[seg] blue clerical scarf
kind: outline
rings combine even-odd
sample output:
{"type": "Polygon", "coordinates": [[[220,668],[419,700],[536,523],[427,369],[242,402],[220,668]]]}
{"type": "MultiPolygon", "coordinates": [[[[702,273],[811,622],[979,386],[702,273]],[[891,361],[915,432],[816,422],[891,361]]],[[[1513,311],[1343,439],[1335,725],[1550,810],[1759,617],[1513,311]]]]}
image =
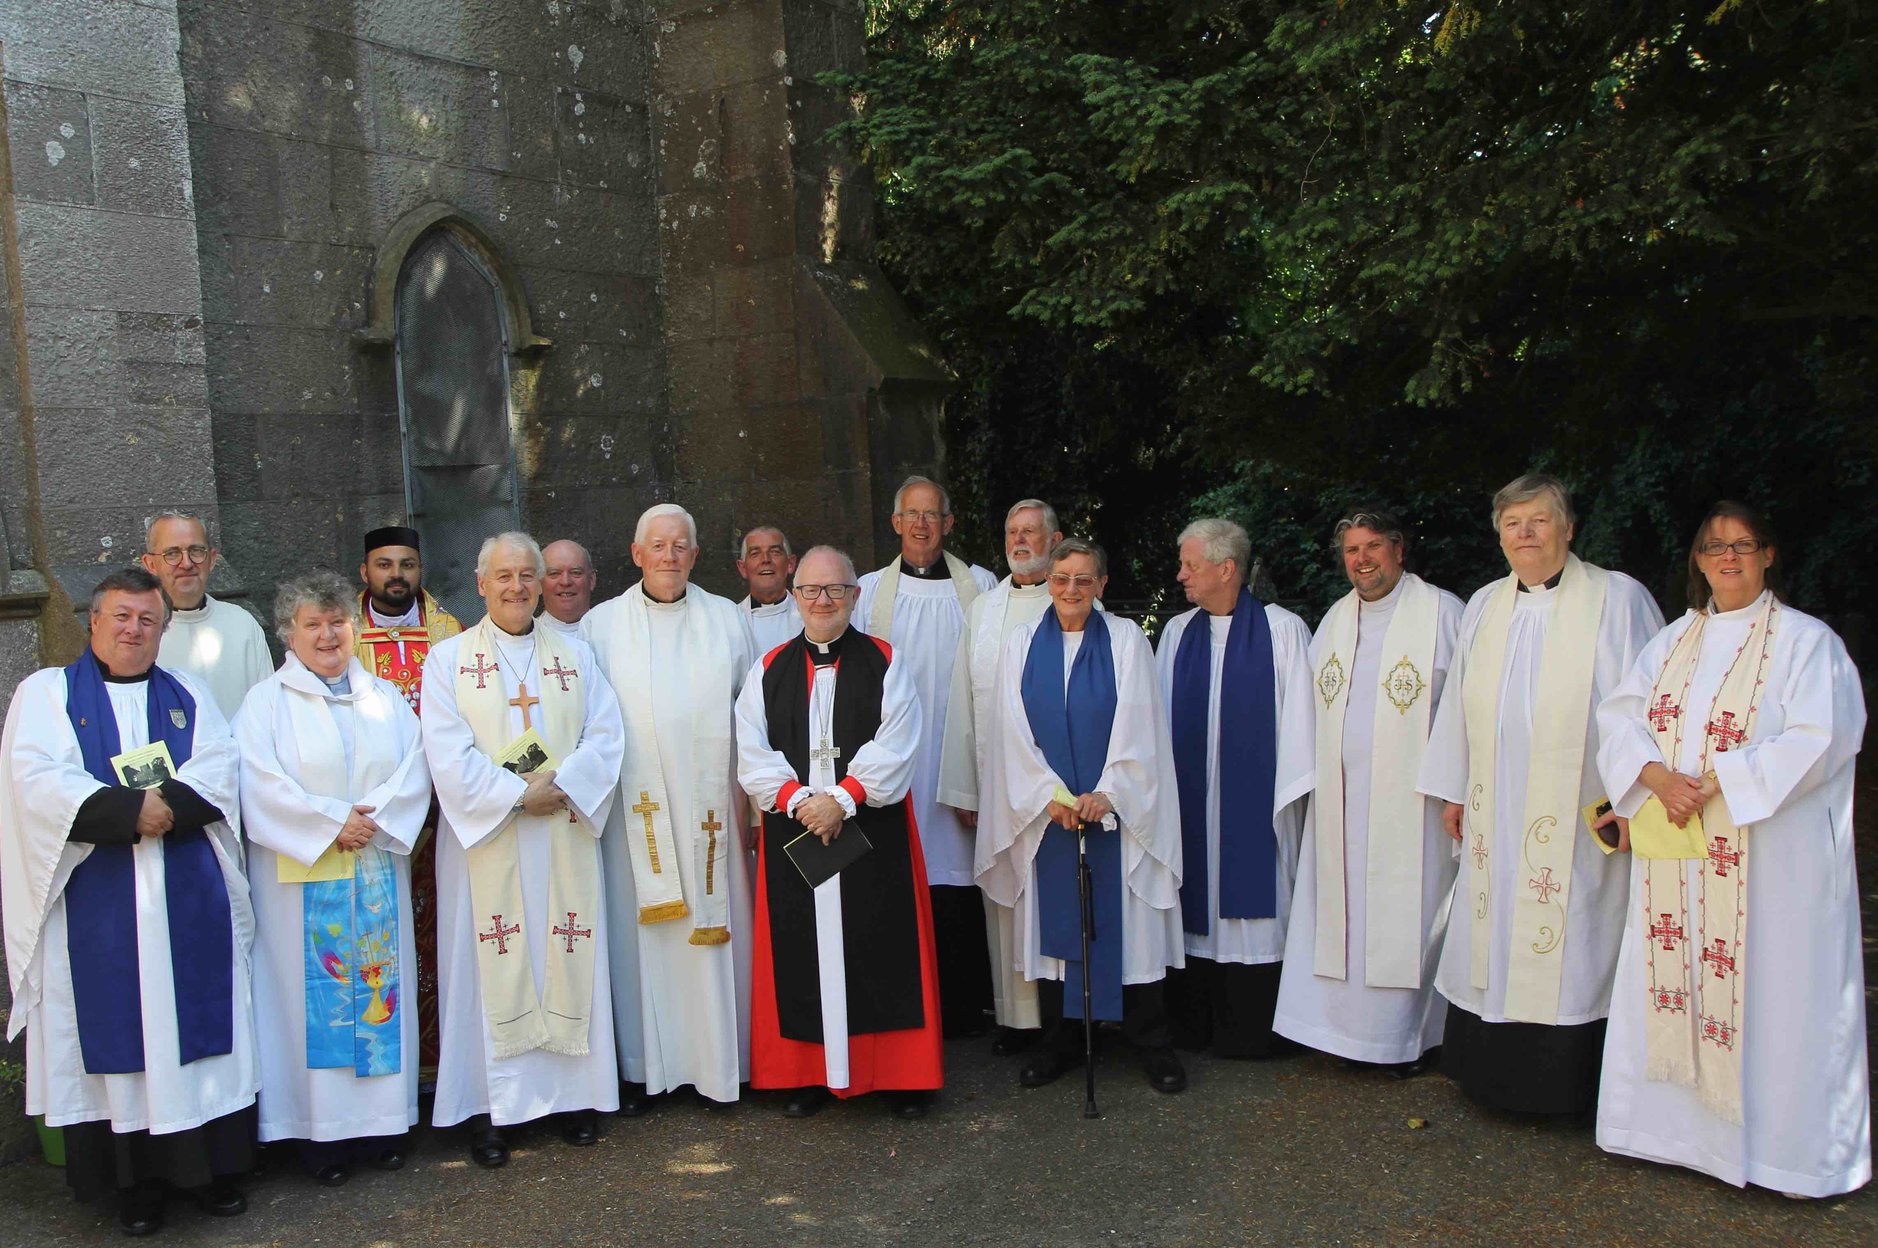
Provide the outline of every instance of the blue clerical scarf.
{"type": "Polygon", "coordinates": [[[302,884],[307,1058],[308,1069],[351,1068],[358,1078],[399,1073],[401,1066],[399,915],[395,869],[388,853],[370,844],[357,854],[351,878],[302,884]]]}
{"type": "MultiPolygon", "coordinates": [[[[67,940],[81,1053],[87,1074],[133,1073],[145,1070],[133,845],[99,845],[75,868],[65,889],[67,940]]],[[[181,1063],[231,1052],[233,1035],[233,937],[230,904],[220,864],[205,829],[167,833],[157,843],[162,853],[174,997],[181,1063]]],[[[88,773],[105,785],[120,785],[110,760],[121,752],[118,728],[98,660],[88,651],[66,668],[67,710],[88,773]]],[[[147,698],[149,740],[164,742],[177,768],[191,758],[197,706],[188,690],[171,673],[152,667],[147,698]]]]}
{"type": "MultiPolygon", "coordinates": [[[[1275,676],[1271,632],[1264,605],[1243,589],[1234,608],[1224,655],[1219,712],[1218,771],[1220,789],[1219,912],[1222,918],[1267,918],[1276,916],[1277,848],[1273,824],[1276,760],[1275,676]]],[[[1180,891],[1184,931],[1201,935],[1210,931],[1207,825],[1208,726],[1211,666],[1211,626],[1204,610],[1190,620],[1176,651],[1171,702],[1171,727],[1182,829],[1183,879],[1180,891]]]]}
{"type": "MultiPolygon", "coordinates": [[[[1027,655],[1020,688],[1031,732],[1048,763],[1065,785],[1077,795],[1094,791],[1105,768],[1117,704],[1116,678],[1107,624],[1099,611],[1090,615],[1065,688],[1062,633],[1054,609],[1044,613],[1027,655]]],[[[1041,948],[1045,955],[1065,961],[1065,1016],[1083,1018],[1080,994],[1069,990],[1082,976],[1081,906],[1077,872],[1077,834],[1049,822],[1036,856],[1041,948]]],[[[1084,848],[1092,873],[1093,933],[1090,946],[1092,1007],[1096,1019],[1122,1020],[1123,918],[1120,837],[1092,825],[1084,848]]]]}

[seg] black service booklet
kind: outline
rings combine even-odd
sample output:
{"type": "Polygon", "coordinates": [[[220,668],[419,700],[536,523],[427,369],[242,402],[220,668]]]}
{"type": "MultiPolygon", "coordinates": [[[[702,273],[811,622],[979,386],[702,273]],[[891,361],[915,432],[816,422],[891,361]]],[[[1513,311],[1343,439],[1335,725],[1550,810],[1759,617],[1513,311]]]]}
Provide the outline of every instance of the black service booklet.
{"type": "Polygon", "coordinates": [[[785,852],[811,889],[820,886],[873,848],[856,820],[849,818],[844,823],[841,833],[826,845],[812,832],[806,831],[785,845],[785,852]]]}

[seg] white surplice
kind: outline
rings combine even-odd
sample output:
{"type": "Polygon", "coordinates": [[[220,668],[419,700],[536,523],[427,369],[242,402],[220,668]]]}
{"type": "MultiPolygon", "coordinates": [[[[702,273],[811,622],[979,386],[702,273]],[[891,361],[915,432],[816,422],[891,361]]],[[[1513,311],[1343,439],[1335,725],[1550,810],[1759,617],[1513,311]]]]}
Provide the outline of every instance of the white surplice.
{"type": "Polygon", "coordinates": [[[586,638],[582,621],[568,623],[560,620],[544,611],[535,617],[537,625],[564,637],[586,638]]]}
{"type": "MultiPolygon", "coordinates": [[[[525,1122],[550,1113],[618,1107],[618,1078],[612,1021],[606,933],[597,933],[588,1054],[577,1058],[537,1048],[511,1058],[495,1060],[482,999],[467,851],[501,831],[526,787],[521,777],[502,769],[476,748],[471,728],[459,710],[455,690],[464,637],[481,635],[473,630],[433,644],[426,657],[421,718],[425,748],[441,810],[437,835],[437,889],[440,1051],[432,1125],[450,1126],[474,1114],[489,1113],[497,1127],[525,1122]]],[[[573,650],[586,688],[586,715],[579,747],[556,764],[556,782],[595,832],[592,870],[604,879],[598,836],[615,795],[623,756],[623,730],[616,696],[597,670],[591,649],[574,637],[560,643],[573,650]]],[[[534,991],[539,995],[545,980],[542,934],[548,929],[549,840],[539,821],[522,821],[518,828],[518,854],[534,991]]],[[[533,653],[532,636],[512,637],[492,624],[488,630],[510,672],[525,671],[533,653]]],[[[510,708],[509,731],[514,738],[525,730],[520,709],[510,708]]]]}
{"type": "MultiPolygon", "coordinates": [[[[998,701],[995,686],[1003,643],[1013,629],[1036,621],[1052,606],[1046,583],[1018,587],[1009,575],[988,592],[973,600],[958,642],[941,752],[938,799],[944,806],[977,812],[980,807],[980,778],[987,766],[986,753],[991,737],[990,724],[998,701]]],[[[1041,1025],[1035,986],[1022,975],[1017,962],[1013,910],[986,895],[987,944],[991,955],[994,1016],[999,1026],[1031,1030],[1041,1025]]]]}
{"type": "Polygon", "coordinates": [[[233,719],[249,690],[273,674],[274,665],[263,630],[254,617],[240,607],[206,594],[202,605],[194,610],[174,610],[159,647],[158,665],[166,670],[186,672],[210,692],[225,720],[233,719]]]}
{"type": "Polygon", "coordinates": [[[755,653],[759,657],[792,639],[802,631],[803,626],[793,594],[786,592],[780,602],[757,606],[748,595],[738,605],[747,617],[756,647],[755,653]]]}
{"type": "MultiPolygon", "coordinates": [[[[44,1114],[50,1127],[108,1119],[115,1132],[145,1130],[161,1135],[190,1129],[253,1104],[259,1083],[250,974],[255,921],[240,857],[237,752],[225,720],[204,684],[184,673],[174,673],[197,703],[191,758],[175,776],[227,816],[206,828],[227,890],[233,930],[233,1032],[231,1053],[180,1064],[167,908],[164,904],[164,838],[142,838],[133,848],[145,1069],[142,1073],[87,1075],[81,1054],[67,942],[66,882],[94,846],[66,840],[81,805],[103,786],[88,773],[68,713],[64,670],[52,667],[25,678],[14,692],[0,744],[0,872],[12,1000],[8,1039],[26,1028],[27,1113],[44,1114]]],[[[105,683],[123,752],[148,745],[148,681],[105,683]]]]}
{"type": "MultiPolygon", "coordinates": [[[[1865,710],[1859,676],[1839,638],[1819,620],[1783,605],[1752,737],[1745,745],[1710,756],[1730,815],[1749,839],[1747,987],[1741,1036],[1743,1125],[1728,1122],[1705,1106],[1696,1088],[1646,1080],[1644,926],[1641,864],[1632,862],[1627,920],[1618,957],[1598,1105],[1597,1140],[1608,1151],[1694,1168],[1737,1186],[1749,1183],[1817,1198],[1848,1192],[1870,1181],[1872,1171],[1863,961],[1853,828],[1854,759],[1863,738],[1865,710]]],[[[1691,612],[1661,631],[1640,654],[1620,687],[1599,707],[1600,769],[1619,814],[1632,816],[1650,794],[1636,779],[1647,762],[1665,762],[1645,717],[1651,691],[1676,641],[1696,618],[1691,612]]],[[[1694,717],[1709,709],[1758,609],[1758,604],[1710,617],[1683,706],[1694,717]]],[[[1696,775],[1704,734],[1690,731],[1674,769],[1696,775]]],[[[1700,885],[1702,862],[1685,862],[1682,870],[1691,899],[1700,885]]]]}
{"type": "MultiPolygon", "coordinates": [[[[1284,961],[1301,841],[1306,839],[1307,798],[1315,783],[1315,713],[1309,660],[1310,632],[1297,615],[1272,603],[1264,608],[1271,631],[1276,722],[1273,828],[1277,843],[1276,916],[1269,918],[1226,918],[1219,915],[1220,782],[1217,742],[1225,656],[1232,616],[1209,616],[1197,607],[1170,620],[1157,642],[1157,662],[1163,699],[1171,711],[1175,661],[1184,631],[1204,617],[1211,631],[1208,719],[1207,828],[1210,931],[1185,934],[1187,955],[1224,963],[1260,964],[1284,961]]],[[[1178,812],[1178,794],[1171,789],[1166,796],[1178,812]]]]}
{"type": "MultiPolygon", "coordinates": [[[[1533,711],[1547,629],[1560,591],[1542,588],[1517,594],[1508,634],[1498,712],[1489,916],[1492,935],[1487,990],[1472,985],[1472,926],[1462,909],[1452,909],[1435,981],[1442,997],[1487,1022],[1504,1023],[1514,899],[1524,887],[1522,850],[1533,711]]],[[[1577,1025],[1605,1018],[1623,919],[1626,865],[1602,853],[1579,817],[1572,830],[1578,841],[1573,852],[1556,1025],[1577,1025]]],[[[1483,612],[1505,581],[1498,578],[1474,593],[1462,617],[1460,641],[1435,716],[1416,789],[1424,794],[1460,805],[1467,798],[1469,757],[1462,683],[1483,612]]],[[[1619,686],[1639,650],[1661,626],[1661,612],[1640,583],[1621,573],[1609,572],[1597,639],[1591,698],[1593,708],[1619,686]]],[[[1606,797],[1596,764],[1599,735],[1596,715],[1588,717],[1579,809],[1606,797]]]]}
{"type": "MultiPolygon", "coordinates": [[[[1446,1008],[1433,986],[1445,930],[1446,900],[1456,874],[1453,843],[1443,828],[1441,802],[1425,797],[1421,878],[1422,984],[1421,988],[1369,987],[1365,975],[1369,823],[1375,708],[1394,656],[1384,657],[1383,645],[1406,578],[1381,600],[1358,603],[1357,648],[1350,670],[1341,746],[1343,784],[1341,794],[1314,793],[1311,807],[1334,796],[1344,804],[1347,974],[1340,981],[1313,972],[1317,919],[1317,838],[1304,837],[1292,904],[1285,959],[1273,1025],[1276,1032],[1317,1050],[1357,1061],[1390,1064],[1414,1061],[1441,1041],[1446,1008]]],[[[1464,604],[1454,594],[1435,589],[1438,600],[1433,672],[1426,695],[1438,703],[1447,678],[1464,604]]],[[[1318,672],[1326,660],[1327,626],[1321,625],[1312,643],[1309,670],[1318,672]]]]}
{"type": "MultiPolygon", "coordinates": [[[[712,1101],[733,1102],[749,1077],[752,904],[750,859],[744,848],[744,821],[749,807],[735,783],[735,745],[726,763],[729,773],[713,786],[732,797],[715,811],[727,842],[728,944],[692,945],[693,918],[642,925],[627,837],[638,832],[640,818],[616,801],[602,836],[617,1048],[623,1077],[657,1094],[690,1084],[712,1101]]],[[[626,740],[627,753],[653,751],[661,762],[669,821],[672,829],[698,829],[705,804],[692,753],[695,716],[717,717],[734,743],[734,698],[757,655],[745,614],[729,601],[692,585],[675,604],[645,598],[651,642],[652,703],[659,741],[626,740]],[[733,640],[716,653],[694,654],[701,632],[684,626],[688,613],[708,611],[717,617],[718,627],[704,632],[733,640]],[[705,666],[716,672],[732,695],[720,704],[702,705],[693,678],[705,666]]],[[[602,671],[621,700],[640,696],[646,656],[629,654],[616,614],[625,608],[623,595],[590,611],[584,626],[602,671]]],[[[687,898],[702,888],[693,854],[676,854],[687,898]]]]}
{"type": "Polygon", "coordinates": [[[257,931],[253,981],[262,1078],[258,1139],[340,1140],[402,1133],[417,1121],[419,1076],[415,935],[410,888],[410,854],[428,813],[431,791],[418,720],[395,686],[371,676],[353,657],[348,668],[349,693],[337,694],[290,653],[279,670],[250,691],[233,726],[241,757],[242,810],[257,931]],[[333,844],[355,804],[374,807],[369,816],[383,829],[367,846],[389,856],[397,886],[400,993],[400,1068],[398,1073],[361,1078],[350,1067],[309,1069],[307,1059],[303,884],[279,882],[279,855],[308,867],[333,844]],[[343,800],[303,788],[302,758],[295,732],[295,699],[312,700],[330,717],[343,749],[351,789],[343,800]]]}
{"type": "MultiPolygon", "coordinates": [[[[939,801],[940,764],[956,654],[966,615],[943,559],[935,565],[933,578],[900,575],[888,641],[894,650],[894,666],[904,666],[913,679],[922,711],[918,760],[912,784],[915,817],[926,862],[929,884],[964,887],[973,883],[974,830],[964,826],[953,809],[939,801]]],[[[865,631],[881,575],[879,571],[863,575],[852,625],[865,631]]],[[[986,569],[972,564],[969,573],[982,594],[994,588],[997,579],[986,569]]]]}
{"type": "MultiPolygon", "coordinates": [[[[879,727],[872,739],[855,750],[844,774],[862,787],[868,807],[889,807],[902,802],[916,773],[922,718],[917,691],[897,649],[883,677],[879,727]]],[[[813,889],[824,1052],[828,1089],[844,1089],[850,1086],[848,1010],[840,873],[813,889]]],[[[736,705],[738,780],[760,810],[776,810],[778,793],[799,779],[787,758],[770,744],[767,707],[763,689],[764,666],[760,657],[746,674],[736,705]]],[[[832,721],[838,675],[835,663],[815,667],[806,733],[811,741],[827,734],[832,721]]],[[[822,792],[834,797],[852,817],[855,799],[837,784],[833,760],[811,753],[810,776],[803,784],[804,797],[822,792]]],[[[842,645],[873,644],[863,634],[847,636],[842,645]]]]}
{"type": "MultiPolygon", "coordinates": [[[[1184,966],[1180,908],[1181,838],[1170,732],[1154,670],[1153,652],[1137,624],[1110,615],[1107,622],[1117,699],[1107,758],[1094,790],[1111,798],[1121,841],[1122,983],[1143,985],[1164,979],[1168,968],[1184,966]]],[[[1001,649],[986,762],[975,873],[986,895],[1014,911],[1016,969],[1028,980],[1064,980],[1066,961],[1043,954],[1035,858],[1050,823],[1046,809],[1053,793],[1065,784],[1046,760],[1032,732],[1022,694],[1023,673],[1039,624],[1034,620],[1013,630],[1001,649]]],[[[1089,633],[1063,633],[1063,674],[1066,688],[1075,657],[1089,633]]]]}

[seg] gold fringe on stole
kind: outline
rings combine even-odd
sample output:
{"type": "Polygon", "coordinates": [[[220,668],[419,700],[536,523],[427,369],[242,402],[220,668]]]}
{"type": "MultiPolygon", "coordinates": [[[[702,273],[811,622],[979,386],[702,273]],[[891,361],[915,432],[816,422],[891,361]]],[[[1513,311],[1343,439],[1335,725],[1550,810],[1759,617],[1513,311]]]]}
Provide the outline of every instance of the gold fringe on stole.
{"type": "Polygon", "coordinates": [[[696,928],[690,935],[689,944],[696,946],[705,946],[727,944],[731,938],[728,928],[723,927],[696,928]]]}
{"type": "Polygon", "coordinates": [[[664,903],[640,909],[638,921],[642,926],[685,917],[689,914],[688,906],[681,898],[664,903]]]}

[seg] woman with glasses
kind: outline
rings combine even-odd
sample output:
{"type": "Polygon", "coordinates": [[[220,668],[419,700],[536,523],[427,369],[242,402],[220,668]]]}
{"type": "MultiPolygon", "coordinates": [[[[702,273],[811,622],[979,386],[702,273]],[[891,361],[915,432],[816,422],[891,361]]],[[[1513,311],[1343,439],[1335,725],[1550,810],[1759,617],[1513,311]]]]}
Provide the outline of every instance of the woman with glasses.
{"type": "Polygon", "coordinates": [[[305,1167],[325,1186],[344,1184],[355,1160],[390,1170],[402,1166],[405,1134],[417,1118],[419,1061],[410,855],[429,808],[431,789],[417,718],[394,685],[373,676],[354,658],[356,589],[328,572],[289,579],[278,591],[274,621],[288,653],[278,670],[248,693],[233,727],[241,755],[241,803],[255,913],[254,993],[261,1059],[260,1140],[294,1139],[305,1167]]]}
{"type": "Polygon", "coordinates": [[[1737,1186],[1754,1183],[1800,1199],[1840,1195],[1869,1181],[1871,1164],[1864,990],[1852,819],[1854,764],[1866,720],[1859,678],[1840,639],[1823,623],[1788,606],[1772,586],[1778,551],[1765,521],[1748,506],[1715,504],[1696,531],[1689,558],[1691,610],[1659,633],[1638,657],[1623,685],[1599,707],[1601,773],[1627,826],[1619,848],[1633,851],[1627,924],[1616,972],[1602,1072],[1597,1139],[1605,1150],[1695,1168],[1737,1186]]]}

